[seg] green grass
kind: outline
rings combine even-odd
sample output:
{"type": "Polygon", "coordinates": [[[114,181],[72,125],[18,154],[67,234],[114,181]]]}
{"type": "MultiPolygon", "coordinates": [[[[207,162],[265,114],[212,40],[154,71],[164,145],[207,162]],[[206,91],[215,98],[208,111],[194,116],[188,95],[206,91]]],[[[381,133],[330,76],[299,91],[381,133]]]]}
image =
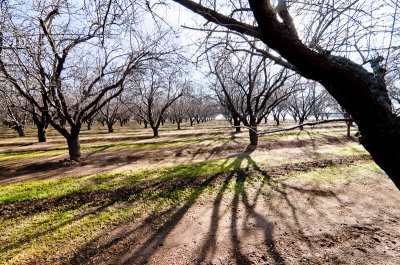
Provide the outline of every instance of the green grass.
{"type": "Polygon", "coordinates": [[[369,152],[361,145],[357,145],[355,146],[351,146],[336,148],[325,149],[321,150],[315,151],[316,153],[327,154],[331,154],[337,156],[344,156],[363,155],[369,155],[369,152]]]}
{"type": "Polygon", "coordinates": [[[64,195],[70,193],[75,193],[79,192],[139,185],[146,181],[163,181],[175,178],[192,177],[228,172],[242,168],[250,164],[251,159],[233,159],[205,161],[193,163],[182,164],[171,167],[161,167],[150,169],[142,169],[130,171],[122,173],[113,173],[96,175],[74,178],[69,178],[46,180],[25,182],[0,186],[0,205],[14,202],[27,200],[49,198],[64,195]]]}
{"type": "Polygon", "coordinates": [[[372,171],[378,173],[383,173],[382,169],[373,162],[362,162],[351,165],[345,166],[334,166],[312,170],[308,172],[303,172],[299,173],[293,172],[284,178],[289,178],[296,179],[313,182],[335,181],[338,180],[348,180],[359,177],[363,179],[365,175],[371,175],[368,171],[372,171]]]}
{"type": "MultiPolygon", "coordinates": [[[[171,189],[144,193],[133,196],[128,202],[124,202],[122,207],[118,203],[113,205],[106,203],[98,205],[85,204],[78,209],[72,210],[53,211],[37,213],[33,215],[18,217],[14,219],[6,218],[0,218],[0,232],[2,236],[0,240],[0,264],[19,264],[33,260],[37,263],[43,263],[37,257],[46,258],[44,257],[70,255],[89,242],[103,237],[106,231],[125,222],[133,221],[143,216],[156,215],[169,209],[178,207],[180,205],[193,203],[200,195],[213,193],[218,187],[216,186],[198,186],[191,186],[180,189],[171,189]]],[[[46,260],[47,264],[52,261],[46,260]]]]}

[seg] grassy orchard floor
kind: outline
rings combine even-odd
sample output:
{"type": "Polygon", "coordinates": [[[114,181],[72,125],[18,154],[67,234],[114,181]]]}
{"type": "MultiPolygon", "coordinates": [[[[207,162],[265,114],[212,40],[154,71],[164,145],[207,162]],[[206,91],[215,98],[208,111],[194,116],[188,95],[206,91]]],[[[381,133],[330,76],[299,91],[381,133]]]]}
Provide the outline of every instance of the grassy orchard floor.
{"type": "MultiPolygon", "coordinates": [[[[107,133],[106,128],[96,125],[92,131],[83,131],[81,137],[83,155],[80,163],[67,162],[66,141],[51,129],[46,143],[36,143],[34,128],[28,128],[26,138],[15,138],[15,133],[3,127],[0,133],[0,264],[213,264],[400,264],[400,193],[354,138],[345,137],[346,128],[340,124],[316,127],[311,130],[263,136],[257,149],[249,148],[247,132],[236,134],[222,122],[211,122],[190,127],[185,124],[180,132],[171,123],[161,129],[159,138],[152,138],[150,129],[145,130],[134,124],[129,124],[128,128],[115,127],[116,133],[107,133]]],[[[276,129],[271,124],[260,129],[276,129]]]]}

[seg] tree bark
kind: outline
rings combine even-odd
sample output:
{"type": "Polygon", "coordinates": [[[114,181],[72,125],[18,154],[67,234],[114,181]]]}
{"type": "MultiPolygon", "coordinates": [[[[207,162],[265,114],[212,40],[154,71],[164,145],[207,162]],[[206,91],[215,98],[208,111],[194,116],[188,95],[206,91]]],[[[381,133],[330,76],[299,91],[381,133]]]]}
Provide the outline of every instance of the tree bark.
{"type": "Polygon", "coordinates": [[[345,123],[347,124],[347,137],[350,137],[351,133],[351,123],[349,122],[345,123]]]}
{"type": "Polygon", "coordinates": [[[46,129],[43,127],[45,126],[37,125],[38,135],[38,141],[41,142],[46,142],[47,138],[46,140],[46,129]]]}
{"type": "Polygon", "coordinates": [[[79,161],[81,154],[80,148],[79,137],[77,136],[69,136],[67,139],[68,146],[70,158],[70,160],[77,161],[79,161]]]}
{"type": "Polygon", "coordinates": [[[180,130],[181,130],[181,122],[178,122],[177,120],[177,129],[180,130]]]}
{"type": "Polygon", "coordinates": [[[144,121],[144,128],[148,128],[148,124],[147,121],[144,121]]]}
{"type": "Polygon", "coordinates": [[[249,129],[250,144],[254,146],[257,146],[258,142],[257,126],[256,128],[256,126],[252,127],[254,126],[250,127],[253,129],[249,129]]]}
{"type": "Polygon", "coordinates": [[[158,131],[158,127],[154,127],[152,128],[153,132],[153,136],[155,137],[158,137],[159,135],[158,131]]]}
{"type": "Polygon", "coordinates": [[[114,131],[113,128],[113,124],[111,123],[107,123],[108,128],[108,132],[111,133],[115,132],[114,131]]]}
{"type": "Polygon", "coordinates": [[[21,125],[17,126],[16,125],[16,129],[19,135],[19,137],[24,137],[25,136],[24,127],[25,126],[19,126],[21,125]]]}
{"type": "Polygon", "coordinates": [[[241,121],[237,118],[232,119],[234,120],[234,125],[236,130],[236,134],[237,133],[241,132],[240,122],[241,121]]]}
{"type": "MultiPolygon", "coordinates": [[[[303,118],[299,118],[299,125],[303,124],[305,119],[303,118]]],[[[303,131],[304,129],[304,127],[302,126],[298,128],[301,130],[299,131],[303,131]]]]}

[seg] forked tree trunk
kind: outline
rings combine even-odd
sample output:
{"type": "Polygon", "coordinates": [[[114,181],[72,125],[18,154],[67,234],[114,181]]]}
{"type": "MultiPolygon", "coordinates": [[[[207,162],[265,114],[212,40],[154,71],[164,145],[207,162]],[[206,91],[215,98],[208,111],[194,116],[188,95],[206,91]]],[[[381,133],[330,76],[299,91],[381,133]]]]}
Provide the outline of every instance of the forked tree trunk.
{"type": "Polygon", "coordinates": [[[40,117],[35,113],[33,111],[32,115],[33,121],[37,128],[38,136],[38,141],[41,142],[46,142],[46,130],[48,125],[46,122],[44,116],[40,117]]]}
{"type": "Polygon", "coordinates": [[[70,160],[79,161],[81,154],[81,150],[78,136],[69,136],[67,139],[68,146],[70,158],[70,160]]]}

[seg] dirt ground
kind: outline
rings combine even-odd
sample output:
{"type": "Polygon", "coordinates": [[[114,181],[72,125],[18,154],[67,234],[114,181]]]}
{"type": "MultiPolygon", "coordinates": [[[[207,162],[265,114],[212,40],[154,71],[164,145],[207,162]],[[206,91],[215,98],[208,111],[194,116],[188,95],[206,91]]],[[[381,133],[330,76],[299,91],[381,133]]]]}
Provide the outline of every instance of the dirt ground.
{"type": "MultiPolygon", "coordinates": [[[[130,195],[150,189],[155,190],[196,185],[205,186],[215,185],[219,188],[211,194],[199,193],[193,194],[194,199],[131,222],[125,222],[99,235],[71,253],[37,258],[36,264],[269,264],[400,264],[400,193],[384,173],[363,167],[362,163],[371,161],[368,156],[337,157],[315,151],[357,145],[356,139],[340,135],[317,135],[312,136],[292,136],[262,141],[256,149],[249,147],[247,141],[239,138],[231,141],[144,149],[126,149],[88,152],[83,154],[81,162],[73,163],[66,161],[66,155],[0,160],[0,185],[35,180],[123,171],[132,169],[228,158],[265,157],[267,162],[260,168],[238,170],[224,174],[204,176],[195,179],[164,182],[131,189],[71,194],[55,198],[13,203],[0,207],[0,216],[24,215],[37,211],[78,207],[88,201],[113,201],[117,207],[124,207],[130,195]],[[316,182],[284,177],[293,172],[308,172],[315,169],[334,166],[342,167],[359,164],[352,169],[350,177],[316,182]],[[271,176],[268,182],[257,181],[251,182],[243,181],[261,176],[271,176]],[[236,181],[233,187],[227,184],[236,181]]],[[[43,150],[63,145],[62,139],[42,144],[0,144],[0,152],[14,152],[30,150],[43,150]]],[[[116,141],[146,142],[152,140],[142,136],[119,137],[116,141]]],[[[83,141],[87,143],[111,142],[109,138],[83,141]]],[[[179,138],[178,134],[160,137],[157,141],[179,138]]],[[[211,137],[222,133],[201,133],[196,137],[211,137]]],[[[100,207],[90,210],[97,211],[105,210],[100,207]]]]}

